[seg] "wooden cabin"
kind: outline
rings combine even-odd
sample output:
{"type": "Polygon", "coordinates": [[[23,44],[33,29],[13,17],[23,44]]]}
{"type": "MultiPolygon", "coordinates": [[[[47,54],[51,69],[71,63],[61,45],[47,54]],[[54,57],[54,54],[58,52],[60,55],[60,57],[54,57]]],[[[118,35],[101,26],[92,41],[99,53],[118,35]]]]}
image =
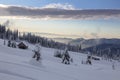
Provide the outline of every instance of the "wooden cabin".
{"type": "Polygon", "coordinates": [[[21,41],[18,45],[18,48],[23,49],[28,49],[28,47],[26,43],[22,42],[21,41]]]}

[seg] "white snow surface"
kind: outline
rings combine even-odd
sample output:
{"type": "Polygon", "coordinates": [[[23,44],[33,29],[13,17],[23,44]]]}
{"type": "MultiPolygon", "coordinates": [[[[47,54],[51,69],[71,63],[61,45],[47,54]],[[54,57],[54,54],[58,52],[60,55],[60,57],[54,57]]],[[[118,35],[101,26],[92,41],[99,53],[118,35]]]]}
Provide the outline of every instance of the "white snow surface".
{"type": "Polygon", "coordinates": [[[38,62],[34,59],[32,59],[32,56],[35,54],[32,52],[32,48],[35,46],[31,44],[29,44],[29,49],[25,50],[20,49],[16,48],[11,48],[4,45],[3,44],[3,40],[0,39],[0,80],[120,80],[120,62],[115,61],[115,70],[112,69],[112,62],[107,61],[103,60],[97,61],[92,61],[92,65],[81,64],[82,59],[84,61],[85,61],[87,56],[86,54],[77,53],[75,52],[70,52],[69,50],[70,55],[73,59],[73,63],[69,64],[71,65],[62,64],[61,62],[62,60],[53,56],[54,54],[55,49],[42,47],[41,51],[42,55],[42,60],[39,62],[38,62]]]}

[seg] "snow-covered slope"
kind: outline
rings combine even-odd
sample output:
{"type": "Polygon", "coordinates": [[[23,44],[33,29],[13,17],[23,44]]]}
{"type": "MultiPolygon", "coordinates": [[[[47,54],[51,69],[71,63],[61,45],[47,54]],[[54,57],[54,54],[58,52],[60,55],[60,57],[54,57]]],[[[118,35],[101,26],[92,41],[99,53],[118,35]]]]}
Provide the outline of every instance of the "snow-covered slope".
{"type": "Polygon", "coordinates": [[[70,55],[73,59],[73,63],[69,64],[71,65],[66,65],[61,63],[61,59],[57,58],[52,55],[54,55],[54,51],[55,49],[46,48],[42,47],[42,52],[41,50],[42,56],[42,60],[40,64],[40,62],[36,62],[32,57],[34,53],[32,51],[32,47],[33,49],[34,45],[29,44],[29,49],[25,50],[23,50],[15,48],[11,48],[3,45],[3,41],[1,39],[0,41],[0,80],[120,80],[120,63],[118,62],[116,62],[115,66],[115,70],[112,70],[112,64],[113,63],[102,60],[100,61],[92,61],[93,63],[92,65],[88,65],[82,64],[81,63],[82,60],[86,60],[86,56],[87,55],[73,52],[70,52],[70,55]]]}

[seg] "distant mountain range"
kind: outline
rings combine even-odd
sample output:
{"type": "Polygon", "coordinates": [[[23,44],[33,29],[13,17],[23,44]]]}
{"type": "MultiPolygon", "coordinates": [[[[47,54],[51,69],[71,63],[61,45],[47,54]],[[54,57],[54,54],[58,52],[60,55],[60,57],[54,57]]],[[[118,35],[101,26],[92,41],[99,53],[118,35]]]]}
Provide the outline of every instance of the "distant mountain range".
{"type": "Polygon", "coordinates": [[[117,52],[117,50],[120,50],[120,44],[108,44],[104,43],[106,44],[101,44],[87,48],[83,49],[84,50],[93,51],[95,49],[99,51],[100,50],[105,51],[109,51],[109,48],[112,52],[114,52],[112,51],[117,52]]]}
{"type": "Polygon", "coordinates": [[[74,40],[69,43],[76,45],[80,45],[81,43],[82,51],[89,51],[99,56],[103,55],[107,54],[106,55],[114,57],[112,56],[116,55],[114,56],[120,56],[120,39],[114,39],[116,38],[110,39],[103,38],[97,39],[85,39],[81,38],[74,40]]]}
{"type": "Polygon", "coordinates": [[[81,43],[82,48],[92,47],[93,46],[103,44],[120,44],[120,39],[114,39],[116,38],[112,39],[101,38],[99,39],[86,39],[80,38],[75,40],[74,40],[70,42],[71,44],[76,45],[80,45],[81,43]]]}
{"type": "Polygon", "coordinates": [[[88,51],[94,55],[100,56],[104,56],[104,59],[106,57],[110,59],[112,58],[113,59],[119,60],[120,56],[120,44],[115,44],[117,43],[113,44],[105,43],[104,44],[100,44],[95,46],[93,46],[86,48],[82,49],[81,52],[87,52],[85,51],[89,52],[88,51]]]}
{"type": "Polygon", "coordinates": [[[66,44],[70,43],[72,45],[80,45],[83,47],[81,48],[86,48],[91,47],[96,45],[105,44],[116,44],[120,45],[120,39],[115,38],[109,39],[105,38],[93,39],[88,39],[80,38],[76,39],[66,38],[55,38],[52,40],[54,40],[58,42],[66,43],[66,44]]]}

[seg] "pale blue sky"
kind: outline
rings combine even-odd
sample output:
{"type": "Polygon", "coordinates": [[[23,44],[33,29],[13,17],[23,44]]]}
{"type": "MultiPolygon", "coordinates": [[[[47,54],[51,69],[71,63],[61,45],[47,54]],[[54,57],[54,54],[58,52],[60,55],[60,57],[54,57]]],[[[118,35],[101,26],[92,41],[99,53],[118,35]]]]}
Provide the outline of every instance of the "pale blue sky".
{"type": "Polygon", "coordinates": [[[80,8],[84,9],[88,8],[86,9],[90,8],[88,9],[101,9],[108,8],[112,9],[110,8],[117,9],[115,8],[119,9],[120,7],[120,0],[0,0],[1,5],[2,4],[15,5],[30,6],[35,7],[39,7],[52,3],[61,3],[62,4],[67,3],[72,5],[76,7],[76,8],[80,8]]]}

